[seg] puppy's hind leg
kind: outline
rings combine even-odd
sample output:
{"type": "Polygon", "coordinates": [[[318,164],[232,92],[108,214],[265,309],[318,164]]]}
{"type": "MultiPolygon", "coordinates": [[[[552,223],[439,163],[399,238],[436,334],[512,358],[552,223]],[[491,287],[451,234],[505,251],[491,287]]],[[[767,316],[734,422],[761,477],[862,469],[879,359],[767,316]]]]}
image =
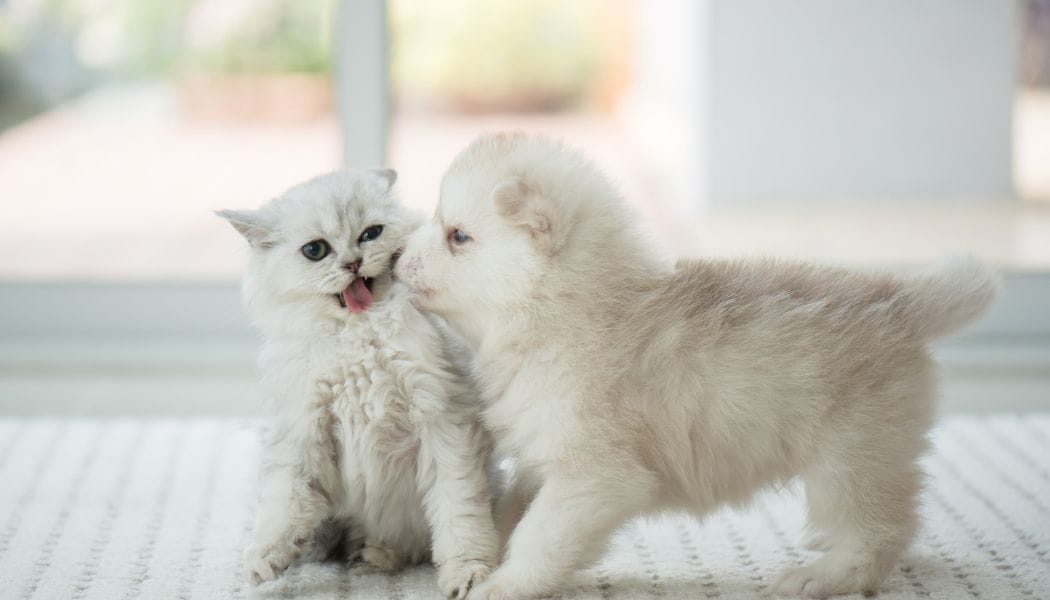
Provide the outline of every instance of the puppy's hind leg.
{"type": "Polygon", "coordinates": [[[808,565],[788,570],[770,589],[778,595],[824,598],[834,594],[874,593],[913,538],[918,522],[916,509],[923,476],[916,461],[927,445],[922,416],[916,415],[916,420],[909,426],[896,427],[893,433],[883,428],[843,430],[832,435],[822,450],[820,460],[803,475],[811,523],[818,531],[825,532],[828,550],[825,555],[808,565]]]}
{"type": "Polygon", "coordinates": [[[774,594],[791,596],[800,595],[815,598],[825,598],[834,594],[860,593],[873,594],[912,539],[917,523],[915,508],[920,479],[919,470],[915,469],[908,473],[898,473],[891,482],[876,479],[840,478],[832,474],[819,483],[815,483],[821,476],[807,477],[807,495],[815,512],[828,511],[824,514],[831,528],[828,538],[829,548],[825,555],[808,565],[786,571],[773,587],[774,594]]]}

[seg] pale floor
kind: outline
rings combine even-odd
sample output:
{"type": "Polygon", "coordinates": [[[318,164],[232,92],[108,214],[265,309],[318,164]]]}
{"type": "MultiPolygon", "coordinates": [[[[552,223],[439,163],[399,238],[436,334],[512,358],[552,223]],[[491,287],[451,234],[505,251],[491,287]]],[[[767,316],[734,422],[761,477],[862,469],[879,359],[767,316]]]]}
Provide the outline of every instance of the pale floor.
{"type": "MultiPolygon", "coordinates": [[[[243,244],[228,226],[210,213],[217,208],[256,206],[296,182],[337,166],[340,157],[336,122],[330,117],[296,124],[203,122],[184,118],[172,89],[158,85],[102,90],[0,135],[0,280],[234,280],[243,265],[243,244]]],[[[948,205],[925,202],[866,204],[705,214],[685,213],[667,201],[657,178],[644,170],[644,152],[611,117],[571,115],[499,115],[487,117],[398,116],[391,131],[391,165],[399,169],[401,195],[408,204],[430,213],[442,171],[456,152],[481,131],[517,129],[554,134],[587,152],[623,188],[659,244],[675,254],[733,255],[762,253],[848,262],[916,262],[959,251],[973,252],[1010,268],[1050,270],[1050,203],[976,200],[948,205]]],[[[1050,95],[1028,95],[1018,100],[1016,147],[1018,190],[1029,196],[1050,200],[1050,95]]]]}

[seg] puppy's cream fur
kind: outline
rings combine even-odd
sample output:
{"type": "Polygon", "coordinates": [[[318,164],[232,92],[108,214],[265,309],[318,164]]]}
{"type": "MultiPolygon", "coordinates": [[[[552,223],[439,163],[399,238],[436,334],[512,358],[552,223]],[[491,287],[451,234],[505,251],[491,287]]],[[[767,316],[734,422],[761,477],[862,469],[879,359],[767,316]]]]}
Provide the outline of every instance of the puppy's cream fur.
{"type": "Polygon", "coordinates": [[[418,222],[391,194],[394,172],[346,170],[319,177],[295,187],[259,210],[221,212],[253,245],[244,285],[245,302],[265,340],[259,363],[270,416],[263,456],[261,506],[253,543],[245,553],[245,575],[254,583],[274,579],[316,539],[344,539],[344,549],[355,568],[388,572],[431,557],[438,566],[439,586],[447,596],[460,598],[496,565],[498,539],[493,524],[486,474],[489,440],[478,422],[476,400],[435,321],[412,306],[404,286],[390,280],[391,258],[418,222]],[[353,312],[337,297],[359,275],[369,278],[374,302],[365,311],[353,312]],[[332,251],[319,261],[306,260],[300,248],[313,240],[326,240],[332,251]],[[377,225],[384,229],[375,239],[362,241],[362,232],[377,225]]]}
{"type": "Polygon", "coordinates": [[[599,557],[611,533],[633,516],[680,509],[701,516],[725,504],[742,505],[757,491],[799,476],[805,485],[811,526],[827,538],[828,552],[810,565],[788,570],[771,589],[778,594],[815,596],[876,590],[915,533],[922,474],[916,459],[925,451],[935,403],[935,371],[926,344],[974,320],[994,299],[996,276],[979,262],[963,260],[912,275],[874,274],[779,261],[682,261],[672,266],[653,256],[654,239],[640,231],[615,190],[593,166],[578,155],[546,140],[516,136],[481,137],[455,160],[445,177],[435,221],[411,237],[396,274],[418,291],[418,304],[445,317],[472,345],[485,408],[483,415],[501,452],[517,461],[517,476],[497,510],[497,527],[510,535],[504,564],[471,595],[480,598],[526,598],[555,591],[572,571],[599,557]]]}

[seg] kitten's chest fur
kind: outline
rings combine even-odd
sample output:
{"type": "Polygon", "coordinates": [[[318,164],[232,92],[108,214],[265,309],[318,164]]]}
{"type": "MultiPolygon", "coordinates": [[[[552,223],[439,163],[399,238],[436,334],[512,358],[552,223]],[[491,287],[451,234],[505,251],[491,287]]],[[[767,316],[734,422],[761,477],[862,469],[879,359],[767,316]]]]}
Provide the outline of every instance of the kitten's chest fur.
{"type": "Polygon", "coordinates": [[[432,372],[441,365],[439,340],[428,321],[405,300],[393,298],[337,329],[304,337],[270,349],[268,362],[278,365],[292,391],[283,399],[288,405],[275,407],[281,419],[305,421],[309,426],[321,428],[321,435],[329,437],[343,493],[336,512],[356,522],[374,523],[393,506],[400,506],[401,520],[415,521],[419,505],[415,483],[420,437],[416,391],[434,376],[432,372]]]}
{"type": "Polygon", "coordinates": [[[425,345],[425,334],[410,313],[411,307],[383,307],[333,336],[321,346],[311,350],[311,376],[323,392],[321,399],[331,420],[335,446],[343,450],[340,462],[345,475],[350,476],[361,467],[360,463],[365,454],[387,461],[414,461],[418,443],[412,395],[414,375],[430,350],[425,345]]]}
{"type": "Polygon", "coordinates": [[[328,340],[323,357],[316,357],[313,378],[324,386],[329,384],[331,391],[326,400],[330,412],[337,418],[354,427],[363,427],[379,422],[392,415],[392,409],[399,408],[399,393],[390,397],[377,391],[383,390],[392,391],[406,359],[396,331],[386,331],[372,323],[364,323],[356,327],[351,328],[328,340]]]}

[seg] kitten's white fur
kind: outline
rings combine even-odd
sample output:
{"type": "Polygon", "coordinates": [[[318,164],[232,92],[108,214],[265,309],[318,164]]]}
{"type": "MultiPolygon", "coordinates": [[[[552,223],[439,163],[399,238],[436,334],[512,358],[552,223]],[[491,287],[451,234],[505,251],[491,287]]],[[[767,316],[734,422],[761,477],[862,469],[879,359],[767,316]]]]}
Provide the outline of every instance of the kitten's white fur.
{"type": "Polygon", "coordinates": [[[451,597],[461,597],[496,565],[497,545],[485,469],[490,444],[479,423],[476,398],[453,363],[445,340],[434,322],[411,305],[405,287],[390,280],[391,257],[417,222],[391,195],[392,170],[344,171],[322,176],[295,187],[258,210],[220,212],[252,243],[251,255],[243,286],[244,302],[265,338],[259,363],[270,416],[264,449],[261,507],[253,543],[245,553],[245,574],[254,584],[276,578],[305,548],[322,527],[347,527],[350,559],[368,569],[390,571],[432,557],[439,570],[439,588],[451,597]],[[360,259],[359,273],[372,279],[374,302],[365,312],[352,313],[335,298],[355,277],[344,265],[360,259]],[[316,239],[325,239],[333,249],[328,257],[313,263],[301,255],[301,246],[316,239]],[[377,224],[385,228],[376,240],[357,243],[363,229],[377,224]]]}
{"type": "Polygon", "coordinates": [[[672,266],[653,255],[656,240],[643,234],[613,187],[586,159],[549,141],[519,136],[489,136],[481,138],[459,155],[444,178],[435,221],[412,236],[395,272],[418,291],[418,304],[445,317],[472,345],[485,408],[483,415],[500,451],[516,460],[518,476],[497,507],[497,527],[509,537],[505,561],[470,598],[526,598],[551,593],[576,569],[600,556],[612,532],[633,516],[671,510],[702,516],[724,505],[745,505],[755,492],[800,476],[805,484],[811,527],[827,536],[829,551],[812,564],[788,570],[770,589],[777,594],[819,596],[876,590],[914,535],[922,476],[917,460],[925,450],[935,407],[935,369],[926,344],[974,319],[994,300],[996,275],[977,261],[961,260],[909,276],[854,271],[779,261],[682,261],[672,266]]]}

